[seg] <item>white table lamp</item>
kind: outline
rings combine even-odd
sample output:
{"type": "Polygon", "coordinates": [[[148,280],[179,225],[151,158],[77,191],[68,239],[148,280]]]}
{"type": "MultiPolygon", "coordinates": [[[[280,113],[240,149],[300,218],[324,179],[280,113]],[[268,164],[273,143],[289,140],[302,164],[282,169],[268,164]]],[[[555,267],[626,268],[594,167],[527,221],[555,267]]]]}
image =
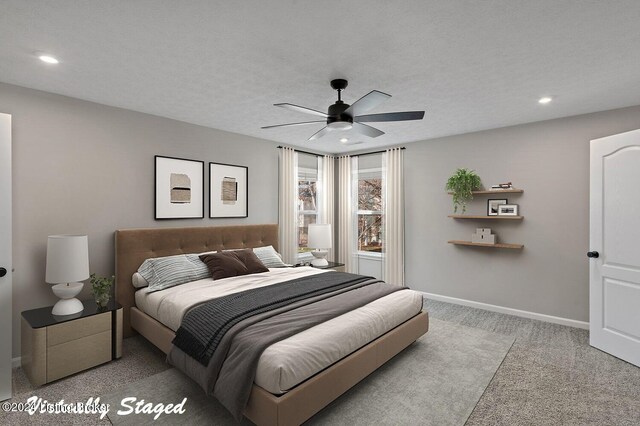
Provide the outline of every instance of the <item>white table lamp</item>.
{"type": "Polygon", "coordinates": [[[51,287],[55,295],[61,299],[54,306],[52,311],[53,315],[70,315],[83,311],[84,305],[76,297],[84,287],[82,281],[89,278],[88,239],[86,235],[54,235],[48,237],[46,265],[46,283],[56,284],[51,287]]]}
{"type": "Polygon", "coordinates": [[[328,264],[326,257],[328,253],[328,249],[332,248],[332,233],[330,224],[310,224],[308,227],[308,247],[317,249],[311,252],[315,258],[311,263],[314,266],[327,266],[328,264]]]}

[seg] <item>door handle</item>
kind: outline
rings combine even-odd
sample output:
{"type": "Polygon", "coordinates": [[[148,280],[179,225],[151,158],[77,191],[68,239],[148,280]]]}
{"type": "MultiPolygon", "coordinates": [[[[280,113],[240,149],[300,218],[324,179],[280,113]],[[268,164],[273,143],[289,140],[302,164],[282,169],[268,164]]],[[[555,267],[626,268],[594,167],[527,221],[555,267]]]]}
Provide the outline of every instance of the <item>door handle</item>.
{"type": "Polygon", "coordinates": [[[599,252],[595,251],[590,251],[587,253],[587,257],[592,258],[599,258],[599,252]]]}
{"type": "Polygon", "coordinates": [[[5,268],[1,267],[0,268],[0,277],[4,277],[7,273],[7,270],[5,268]]]}

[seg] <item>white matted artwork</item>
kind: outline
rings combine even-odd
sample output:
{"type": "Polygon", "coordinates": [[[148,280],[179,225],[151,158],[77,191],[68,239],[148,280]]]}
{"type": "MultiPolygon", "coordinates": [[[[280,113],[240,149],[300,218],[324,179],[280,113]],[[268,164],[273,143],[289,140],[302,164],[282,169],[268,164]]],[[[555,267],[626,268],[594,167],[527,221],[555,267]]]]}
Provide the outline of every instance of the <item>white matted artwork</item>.
{"type": "Polygon", "coordinates": [[[518,216],[519,212],[519,206],[514,204],[505,204],[503,205],[499,205],[498,208],[498,215],[501,216],[518,216]]]}
{"type": "Polygon", "coordinates": [[[209,218],[244,218],[248,217],[248,167],[244,166],[233,165],[217,163],[209,163],[209,181],[210,197],[209,218]]]}
{"type": "Polygon", "coordinates": [[[204,161],[161,156],[155,156],[155,219],[177,219],[204,218],[204,161]]]}

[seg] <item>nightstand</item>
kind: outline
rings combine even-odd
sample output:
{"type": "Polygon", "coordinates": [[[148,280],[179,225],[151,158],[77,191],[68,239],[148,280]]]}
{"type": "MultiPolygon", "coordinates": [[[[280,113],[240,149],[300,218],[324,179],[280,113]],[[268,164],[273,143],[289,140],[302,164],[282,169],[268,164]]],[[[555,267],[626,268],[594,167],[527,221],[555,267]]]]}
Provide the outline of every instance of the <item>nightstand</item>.
{"type": "Polygon", "coordinates": [[[106,308],[99,309],[93,300],[83,301],[84,310],[76,314],[64,316],[53,316],[51,306],[22,312],[21,325],[21,365],[32,385],[39,386],[121,357],[123,309],[116,301],[110,301],[106,308]]]}
{"type": "Polygon", "coordinates": [[[330,269],[334,270],[338,272],[345,272],[345,264],[336,262],[333,262],[329,261],[327,266],[315,266],[311,265],[312,267],[320,269],[330,269]]]}

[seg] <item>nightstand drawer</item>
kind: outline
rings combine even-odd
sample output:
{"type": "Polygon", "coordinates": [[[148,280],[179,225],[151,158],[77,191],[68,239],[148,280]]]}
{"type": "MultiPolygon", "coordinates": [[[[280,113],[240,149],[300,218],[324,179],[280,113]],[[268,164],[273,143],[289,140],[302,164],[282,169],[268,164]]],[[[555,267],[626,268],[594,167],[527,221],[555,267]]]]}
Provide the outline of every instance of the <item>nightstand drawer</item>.
{"type": "MultiPolygon", "coordinates": [[[[47,383],[86,369],[101,364],[111,361],[112,357],[112,345],[111,341],[112,335],[110,328],[108,330],[82,338],[70,341],[53,346],[49,346],[47,350],[47,383]]],[[[110,326],[110,312],[109,314],[109,328],[110,326]]]]}
{"type": "Polygon", "coordinates": [[[104,313],[59,324],[47,327],[47,346],[52,347],[67,342],[79,339],[99,333],[111,330],[112,315],[110,311],[104,313]]]}

